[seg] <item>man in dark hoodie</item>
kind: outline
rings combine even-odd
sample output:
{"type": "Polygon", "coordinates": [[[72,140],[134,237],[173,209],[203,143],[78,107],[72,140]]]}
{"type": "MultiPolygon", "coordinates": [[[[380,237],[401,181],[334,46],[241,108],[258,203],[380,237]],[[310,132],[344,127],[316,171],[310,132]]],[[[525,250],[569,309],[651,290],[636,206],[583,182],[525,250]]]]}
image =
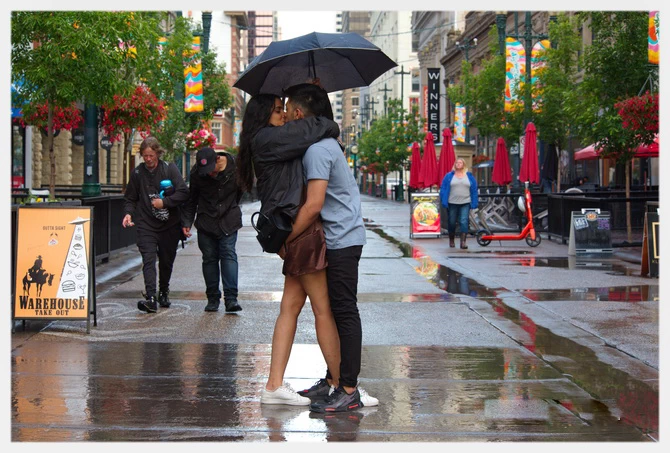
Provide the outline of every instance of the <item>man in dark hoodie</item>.
{"type": "Polygon", "coordinates": [[[191,169],[190,180],[190,195],[182,210],[183,233],[187,237],[191,236],[191,227],[194,222],[198,231],[198,245],[202,253],[203,262],[202,266],[208,302],[204,311],[211,312],[218,311],[222,294],[219,284],[222,282],[226,312],[236,312],[243,309],[238,302],[238,264],[236,250],[237,231],[242,227],[242,217],[239,203],[242,193],[236,181],[236,170],[235,159],[231,154],[206,147],[199,150],[196,155],[196,162],[191,169]]]}
{"type": "Polygon", "coordinates": [[[137,244],[142,257],[145,288],[144,300],[138,302],[138,309],[148,313],[157,313],[157,304],[164,308],[170,307],[169,285],[178,244],[181,236],[181,227],[179,207],[188,197],[188,188],[175,164],[166,162],[160,159],[164,151],[155,137],[148,137],[140,144],[140,154],[144,161],[133,170],[126,188],[124,209],[126,214],[121,222],[124,228],[137,225],[137,244]],[[159,293],[156,298],[156,262],[157,256],[159,265],[159,293]],[[163,188],[160,183],[167,180],[171,181],[170,188],[163,188]]]}

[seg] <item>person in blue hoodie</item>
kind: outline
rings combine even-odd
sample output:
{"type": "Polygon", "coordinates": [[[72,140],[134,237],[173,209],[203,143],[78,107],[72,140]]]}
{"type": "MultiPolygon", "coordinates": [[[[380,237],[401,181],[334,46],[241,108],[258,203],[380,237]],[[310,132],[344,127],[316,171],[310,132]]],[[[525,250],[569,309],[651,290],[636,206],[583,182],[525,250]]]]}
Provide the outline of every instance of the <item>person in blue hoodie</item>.
{"type": "Polygon", "coordinates": [[[460,249],[467,249],[466,239],[469,228],[469,210],[478,208],[478,191],[476,179],[467,169],[465,161],[461,158],[457,158],[454,164],[452,171],[446,174],[442,182],[440,190],[440,199],[443,206],[448,209],[448,223],[449,247],[455,247],[455,239],[456,227],[457,221],[460,228],[460,249]]]}

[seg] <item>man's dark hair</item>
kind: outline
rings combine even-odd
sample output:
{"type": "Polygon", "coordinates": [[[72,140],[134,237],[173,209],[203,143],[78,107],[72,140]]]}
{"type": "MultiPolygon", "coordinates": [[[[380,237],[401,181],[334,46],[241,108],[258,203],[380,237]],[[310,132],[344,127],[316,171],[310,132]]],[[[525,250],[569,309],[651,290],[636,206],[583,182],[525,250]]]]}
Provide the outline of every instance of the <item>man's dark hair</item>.
{"type": "Polygon", "coordinates": [[[289,87],[284,92],[291,103],[299,107],[303,112],[305,116],[324,116],[332,121],[334,118],[331,104],[326,91],[318,86],[310,83],[304,83],[289,87]]]}

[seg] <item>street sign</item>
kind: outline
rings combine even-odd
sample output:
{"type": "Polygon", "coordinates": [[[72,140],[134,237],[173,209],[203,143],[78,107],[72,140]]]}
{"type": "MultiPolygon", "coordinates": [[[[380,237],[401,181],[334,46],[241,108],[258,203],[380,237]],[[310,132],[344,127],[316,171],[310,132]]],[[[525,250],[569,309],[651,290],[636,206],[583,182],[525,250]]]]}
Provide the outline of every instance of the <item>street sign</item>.
{"type": "Polygon", "coordinates": [[[107,137],[106,135],[102,137],[100,141],[100,144],[102,148],[108,151],[111,150],[111,149],[113,145],[111,141],[108,136],[107,137]]]}
{"type": "Polygon", "coordinates": [[[599,209],[583,209],[580,211],[572,211],[571,214],[569,246],[568,254],[578,256],[595,254],[600,255],[613,253],[611,238],[610,213],[599,209]]]}
{"type": "Polygon", "coordinates": [[[76,129],[72,131],[72,143],[78,146],[83,146],[84,144],[84,133],[83,129],[76,129]]]}
{"type": "Polygon", "coordinates": [[[410,207],[410,238],[421,237],[434,237],[438,238],[441,236],[440,213],[440,204],[439,193],[411,193],[409,205],[410,207]]]}

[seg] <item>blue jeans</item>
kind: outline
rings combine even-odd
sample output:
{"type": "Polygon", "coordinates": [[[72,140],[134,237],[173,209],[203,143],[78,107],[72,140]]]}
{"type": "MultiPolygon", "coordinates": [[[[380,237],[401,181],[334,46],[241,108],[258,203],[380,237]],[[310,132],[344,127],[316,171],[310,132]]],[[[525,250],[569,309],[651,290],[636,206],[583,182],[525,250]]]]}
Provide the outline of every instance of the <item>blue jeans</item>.
{"type": "Polygon", "coordinates": [[[469,203],[461,204],[456,204],[448,203],[448,232],[454,234],[456,233],[456,227],[457,221],[460,228],[460,233],[468,233],[469,229],[469,215],[470,205],[469,203]]]}
{"type": "Polygon", "coordinates": [[[202,232],[198,232],[198,245],[202,253],[202,267],[203,275],[206,285],[206,293],[208,300],[220,301],[222,293],[219,288],[219,282],[221,281],[223,285],[224,301],[237,301],[238,293],[238,264],[236,250],[237,231],[230,235],[223,235],[220,239],[202,232]]]}

